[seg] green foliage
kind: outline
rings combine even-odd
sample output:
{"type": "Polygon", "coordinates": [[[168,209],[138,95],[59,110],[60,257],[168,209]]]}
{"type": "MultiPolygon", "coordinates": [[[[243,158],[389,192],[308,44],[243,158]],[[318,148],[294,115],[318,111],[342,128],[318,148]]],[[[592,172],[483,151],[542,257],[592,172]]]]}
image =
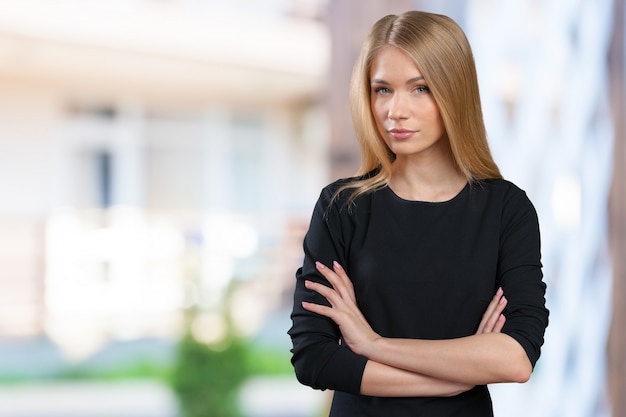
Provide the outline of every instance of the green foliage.
{"type": "Polygon", "coordinates": [[[217,349],[197,341],[191,335],[187,335],[181,341],[179,346],[172,376],[172,386],[178,397],[181,409],[185,417],[240,417],[237,396],[242,383],[249,374],[246,364],[246,349],[244,344],[239,340],[232,338],[217,349]]]}
{"type": "Polygon", "coordinates": [[[293,368],[290,362],[291,355],[288,350],[280,351],[275,349],[259,348],[252,345],[247,345],[246,350],[246,358],[247,366],[251,375],[265,375],[278,376],[293,375],[293,368]]]}
{"type": "Polygon", "coordinates": [[[171,370],[171,365],[154,360],[134,360],[128,362],[105,368],[100,368],[94,369],[81,366],[75,366],[67,367],[53,377],[54,379],[67,380],[86,380],[113,381],[133,379],[150,379],[154,380],[167,381],[171,370]]]}
{"type": "Polygon", "coordinates": [[[152,359],[139,360],[135,359],[105,367],[98,367],[88,366],[82,363],[65,365],[54,371],[37,375],[22,373],[0,373],[0,385],[21,384],[36,382],[63,381],[113,381],[136,380],[155,380],[168,383],[171,373],[171,363],[152,359]]]}

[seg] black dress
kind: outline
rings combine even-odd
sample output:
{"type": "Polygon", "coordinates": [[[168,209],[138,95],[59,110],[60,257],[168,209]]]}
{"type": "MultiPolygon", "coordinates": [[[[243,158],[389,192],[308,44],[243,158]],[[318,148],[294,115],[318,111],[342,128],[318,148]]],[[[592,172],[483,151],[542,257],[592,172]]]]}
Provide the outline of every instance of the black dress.
{"type": "Polygon", "coordinates": [[[359,395],[361,379],[367,359],[354,353],[347,346],[339,344],[340,334],[337,326],[329,319],[304,310],[301,301],[329,304],[320,295],[303,287],[305,279],[327,283],[315,267],[315,260],[330,266],[335,259],[343,266],[353,282],[358,305],[374,330],[383,337],[426,339],[446,339],[468,336],[475,333],[484,311],[499,286],[503,287],[508,303],[505,311],[506,321],[503,331],[518,341],[525,350],[533,367],[538,359],[549,317],[545,305],[545,284],[542,280],[539,227],[535,210],[525,193],[513,184],[504,180],[490,180],[467,185],[457,196],[447,202],[433,203],[403,200],[386,187],[359,197],[350,206],[346,203],[350,190],[332,201],[333,193],[349,179],[336,182],[324,188],[314,210],[310,226],[304,241],[304,264],[297,272],[290,334],[293,343],[292,360],[299,381],[316,389],[335,389],[331,417],[488,416],[494,414],[487,386],[478,386],[468,392],[452,397],[381,398],[359,395]]]}

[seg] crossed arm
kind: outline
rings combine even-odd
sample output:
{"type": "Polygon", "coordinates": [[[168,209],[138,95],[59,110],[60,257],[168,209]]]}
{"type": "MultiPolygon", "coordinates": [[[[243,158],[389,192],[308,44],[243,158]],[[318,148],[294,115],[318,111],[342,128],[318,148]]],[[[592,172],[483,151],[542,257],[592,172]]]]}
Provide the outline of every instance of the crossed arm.
{"type": "Polygon", "coordinates": [[[339,264],[335,262],[332,269],[320,263],[316,263],[317,270],[329,281],[333,288],[310,281],[305,282],[306,287],[317,292],[328,300],[331,306],[302,302],[304,309],[330,318],[338,325],[344,341],[353,352],[368,358],[361,384],[361,394],[376,396],[453,396],[469,390],[475,385],[500,382],[525,382],[530,376],[532,366],[524,350],[519,343],[509,336],[500,332],[506,320],[502,313],[507,302],[501,289],[496,292],[485,312],[475,335],[461,338],[444,340],[429,340],[386,338],[380,336],[373,330],[357,306],[352,282],[339,264]]]}

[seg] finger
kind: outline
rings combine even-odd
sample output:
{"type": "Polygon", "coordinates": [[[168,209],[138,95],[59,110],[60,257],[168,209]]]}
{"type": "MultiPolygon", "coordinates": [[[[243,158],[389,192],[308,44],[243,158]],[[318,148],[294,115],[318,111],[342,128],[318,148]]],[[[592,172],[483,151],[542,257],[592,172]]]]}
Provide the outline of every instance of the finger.
{"type": "Polygon", "coordinates": [[[502,296],[497,305],[496,308],[488,319],[484,328],[484,332],[493,332],[499,320],[504,317],[502,313],[508,302],[507,297],[502,296]]]}
{"type": "Polygon", "coordinates": [[[349,297],[352,301],[356,303],[356,298],[352,281],[351,280],[341,265],[337,261],[333,261],[333,269],[334,271],[340,279],[342,284],[342,288],[340,290],[343,297],[349,297]]]}
{"type": "Polygon", "coordinates": [[[369,326],[369,324],[356,304],[350,299],[343,298],[337,291],[323,284],[307,280],[305,280],[305,287],[314,291],[321,295],[330,303],[330,307],[324,306],[323,312],[316,310],[309,310],[333,319],[338,324],[339,317],[338,314],[347,313],[363,324],[369,326]],[[329,311],[331,308],[333,311],[329,311]]]}
{"type": "Polygon", "coordinates": [[[334,271],[341,280],[347,283],[351,283],[351,282],[345,271],[339,262],[335,261],[333,261],[333,269],[334,271]]]}
{"type": "Polygon", "coordinates": [[[483,332],[488,321],[491,316],[496,309],[501,298],[503,294],[502,288],[498,288],[495,295],[494,295],[482,317],[477,333],[481,333],[483,332]]]}
{"type": "Polygon", "coordinates": [[[506,321],[506,317],[502,314],[501,313],[494,327],[492,332],[499,333],[500,333],[506,321]]]}
{"type": "Polygon", "coordinates": [[[334,289],[339,293],[342,298],[355,301],[354,292],[351,282],[343,269],[337,261],[333,262],[333,269],[329,268],[319,261],[316,263],[316,267],[321,274],[326,278],[334,289]]]}
{"type": "Polygon", "coordinates": [[[307,280],[305,280],[305,287],[316,292],[321,295],[334,307],[339,303],[340,297],[334,289],[327,286],[323,284],[307,280]]]}
{"type": "Polygon", "coordinates": [[[322,263],[316,260],[315,264],[316,268],[329,282],[332,286],[334,288],[336,287],[335,286],[339,284],[339,280],[336,273],[333,270],[322,263]]]}
{"type": "Polygon", "coordinates": [[[302,307],[306,310],[329,318],[334,320],[333,318],[334,314],[334,310],[330,307],[318,304],[306,302],[302,302],[302,307]]]}

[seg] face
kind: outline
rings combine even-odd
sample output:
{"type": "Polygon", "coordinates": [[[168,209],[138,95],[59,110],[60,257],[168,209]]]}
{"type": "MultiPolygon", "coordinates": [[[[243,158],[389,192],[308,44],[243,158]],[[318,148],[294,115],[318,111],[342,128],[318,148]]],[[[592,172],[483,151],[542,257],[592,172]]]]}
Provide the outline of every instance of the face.
{"type": "Polygon", "coordinates": [[[444,141],[440,140],[445,134],[445,130],[438,107],[430,92],[426,81],[413,61],[402,51],[396,47],[388,46],[379,51],[372,64],[370,71],[371,107],[379,132],[393,153],[399,158],[428,154],[430,152],[440,150],[444,141]]]}

